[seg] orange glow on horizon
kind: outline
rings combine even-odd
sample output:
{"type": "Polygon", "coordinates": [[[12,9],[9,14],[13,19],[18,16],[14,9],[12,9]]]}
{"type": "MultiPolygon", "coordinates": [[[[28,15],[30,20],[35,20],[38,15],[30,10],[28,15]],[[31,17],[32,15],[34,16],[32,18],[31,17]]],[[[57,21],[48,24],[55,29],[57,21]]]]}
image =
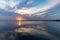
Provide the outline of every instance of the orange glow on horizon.
{"type": "Polygon", "coordinates": [[[22,21],[24,19],[22,18],[21,19],[20,17],[16,19],[22,21]]]}

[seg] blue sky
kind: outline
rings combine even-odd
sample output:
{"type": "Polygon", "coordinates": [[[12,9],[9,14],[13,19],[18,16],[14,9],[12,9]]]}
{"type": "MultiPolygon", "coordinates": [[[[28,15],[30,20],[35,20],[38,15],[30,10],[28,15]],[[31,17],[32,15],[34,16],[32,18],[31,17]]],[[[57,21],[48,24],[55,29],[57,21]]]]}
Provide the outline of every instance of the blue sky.
{"type": "MultiPolygon", "coordinates": [[[[57,14],[59,14],[60,17],[60,14],[59,13],[60,13],[60,12],[57,11],[60,11],[59,7],[60,7],[60,0],[0,0],[0,19],[9,19],[10,18],[10,19],[14,19],[13,17],[22,16],[22,17],[25,17],[29,19],[29,18],[33,20],[33,19],[41,20],[41,19],[49,19],[50,20],[50,19],[53,19],[52,17],[54,17],[54,16],[58,16],[57,14]],[[53,15],[53,16],[49,16],[50,14],[53,15]],[[51,10],[55,10],[55,11],[51,11],[51,10]],[[56,14],[56,13],[58,13],[56,14]],[[55,12],[56,11],[56,12],[55,12]],[[54,12],[55,12],[55,13],[54,12]]],[[[58,19],[60,19],[58,18],[58,19]]],[[[56,18],[55,19],[56,19],[56,18]]]]}

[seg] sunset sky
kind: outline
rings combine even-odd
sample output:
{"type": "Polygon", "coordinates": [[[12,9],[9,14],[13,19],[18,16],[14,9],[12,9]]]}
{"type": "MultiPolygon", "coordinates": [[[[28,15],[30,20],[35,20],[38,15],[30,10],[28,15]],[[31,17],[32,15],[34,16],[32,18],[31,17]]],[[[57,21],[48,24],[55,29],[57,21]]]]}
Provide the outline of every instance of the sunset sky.
{"type": "Polygon", "coordinates": [[[24,17],[30,20],[52,20],[50,19],[54,20],[53,19],[55,20],[60,19],[60,0],[0,0],[0,20],[6,20],[10,19],[8,20],[12,19],[16,20],[14,19],[19,16],[21,17],[24,17]]]}

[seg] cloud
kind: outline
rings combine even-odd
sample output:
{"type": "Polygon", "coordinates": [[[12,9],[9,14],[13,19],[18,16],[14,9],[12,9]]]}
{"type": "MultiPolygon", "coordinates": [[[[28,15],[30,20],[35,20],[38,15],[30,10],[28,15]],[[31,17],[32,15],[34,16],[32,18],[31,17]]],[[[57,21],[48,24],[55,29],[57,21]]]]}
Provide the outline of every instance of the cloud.
{"type": "Polygon", "coordinates": [[[31,0],[27,2],[27,4],[31,4],[35,1],[31,0]]]}
{"type": "Polygon", "coordinates": [[[19,3],[21,2],[18,0],[19,1],[14,0],[16,1],[12,0],[7,1],[9,0],[0,0],[0,9],[6,10],[4,9],[8,9],[10,8],[8,7],[13,8],[19,3]]]}
{"type": "Polygon", "coordinates": [[[15,2],[16,1],[11,1],[7,2],[10,3],[8,5],[12,8],[14,8],[16,5],[20,3],[19,1],[15,2]]]}
{"type": "Polygon", "coordinates": [[[4,1],[0,1],[0,8],[3,9],[6,7],[6,2],[4,1]]]}
{"type": "Polygon", "coordinates": [[[60,18],[59,19],[60,15],[60,3],[58,4],[54,7],[47,11],[44,15],[45,15],[44,18],[46,20],[59,20],[60,18]]]}
{"type": "Polygon", "coordinates": [[[16,16],[5,16],[1,14],[0,15],[0,20],[16,20],[16,16]]]}
{"type": "MultiPolygon", "coordinates": [[[[28,15],[30,17],[37,17],[35,16],[40,17],[44,17],[45,15],[48,11],[49,10],[56,6],[60,1],[60,0],[37,0],[39,1],[35,0],[8,0],[10,1],[6,0],[1,0],[0,3],[0,9],[2,9],[8,13],[5,14],[5,12],[2,14],[6,15],[6,16],[11,14],[12,15],[13,14],[14,15],[19,14],[25,16],[23,15],[28,15]],[[14,14],[14,13],[15,13],[16,14],[14,14]]],[[[0,11],[0,13],[1,13],[1,12],[0,11]]]]}
{"type": "Polygon", "coordinates": [[[35,0],[24,0],[26,1],[20,0],[8,0],[10,1],[5,0],[1,0],[0,3],[0,8],[6,10],[6,8],[8,12],[8,10],[12,10],[15,11],[16,13],[23,14],[31,14],[44,11],[49,9],[56,5],[59,1],[60,0],[53,0],[47,1],[49,0],[42,1],[44,0],[37,0],[39,1],[35,0]],[[24,3],[25,6],[20,9],[18,7],[17,5],[19,4],[19,6],[23,5],[24,3]],[[15,8],[17,8],[19,9],[14,10],[15,8]],[[29,7],[30,5],[30,9],[29,7]],[[47,2],[47,3],[46,4],[46,2],[47,2]],[[26,3],[27,4],[25,4],[25,3],[26,3]],[[20,5],[20,4],[21,4],[22,5],[20,5]],[[43,5],[44,5],[44,6],[43,7],[43,5]],[[20,12],[19,13],[19,11],[20,11],[20,12]],[[13,8],[14,8],[14,9],[13,9],[13,8]]]}
{"type": "MultiPolygon", "coordinates": [[[[45,11],[50,9],[55,6],[55,5],[59,3],[59,0],[50,0],[49,3],[48,2],[45,6],[39,7],[42,5],[38,5],[30,8],[22,7],[24,8],[14,10],[15,13],[22,14],[22,15],[27,14],[31,15],[36,13],[45,11]]],[[[29,4],[33,2],[28,2],[30,3],[26,2],[29,4]]],[[[38,13],[41,14],[43,13],[38,13]]]]}

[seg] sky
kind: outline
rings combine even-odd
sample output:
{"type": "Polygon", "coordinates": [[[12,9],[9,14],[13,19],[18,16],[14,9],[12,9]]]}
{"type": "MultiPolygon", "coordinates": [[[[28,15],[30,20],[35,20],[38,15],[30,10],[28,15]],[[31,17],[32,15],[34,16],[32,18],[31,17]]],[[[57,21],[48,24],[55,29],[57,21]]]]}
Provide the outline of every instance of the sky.
{"type": "Polygon", "coordinates": [[[60,0],[0,0],[0,20],[5,20],[6,18],[6,20],[10,19],[14,19],[19,16],[22,17],[24,17],[30,20],[56,20],[60,19],[59,16],[60,18],[60,7],[59,9],[60,5],[60,0]],[[56,18],[56,16],[57,16],[57,17],[56,18]]]}

